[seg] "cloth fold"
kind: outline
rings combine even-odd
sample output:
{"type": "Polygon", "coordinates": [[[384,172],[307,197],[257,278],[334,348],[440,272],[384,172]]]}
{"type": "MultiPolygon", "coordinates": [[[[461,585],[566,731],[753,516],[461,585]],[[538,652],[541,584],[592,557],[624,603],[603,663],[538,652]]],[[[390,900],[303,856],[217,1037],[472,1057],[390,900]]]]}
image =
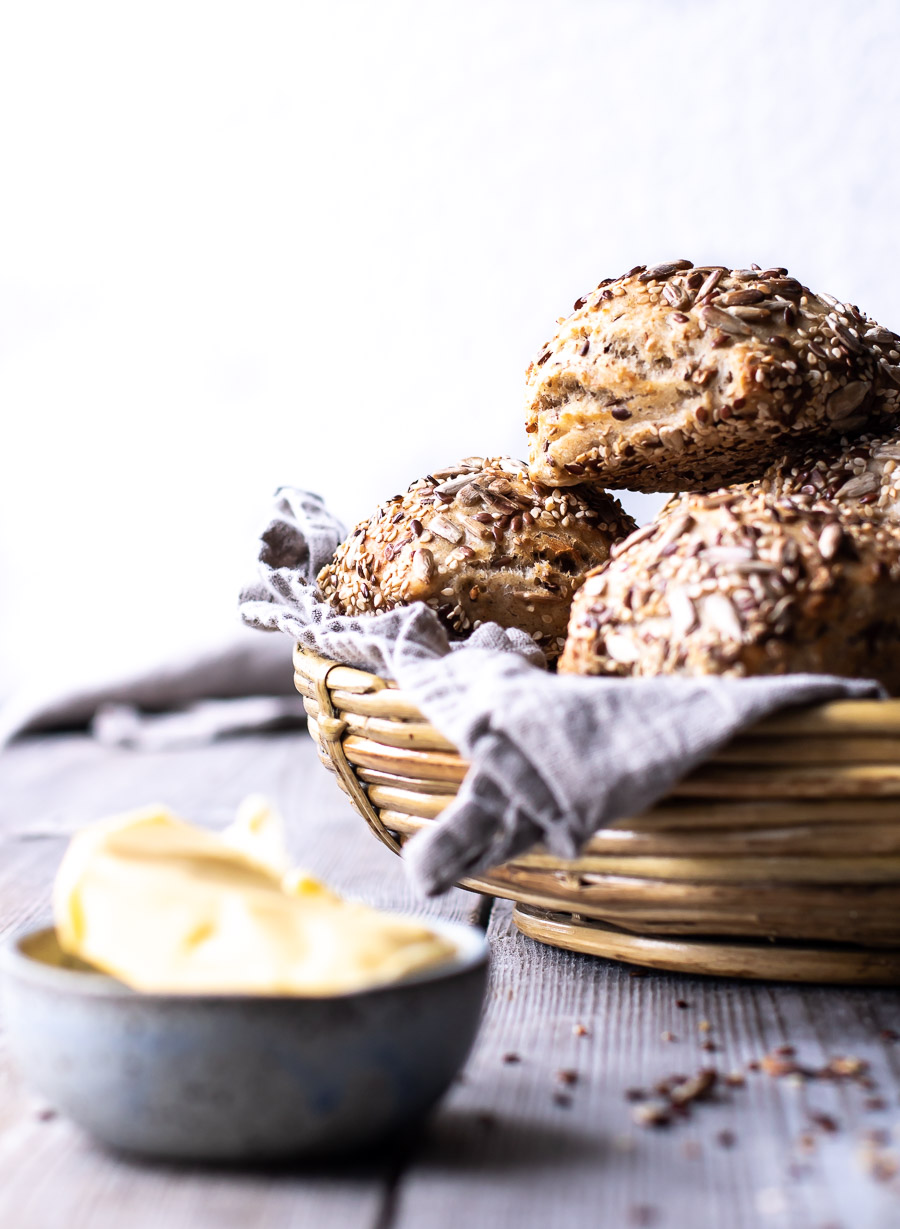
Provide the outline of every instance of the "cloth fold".
{"type": "Polygon", "coordinates": [[[303,703],[292,687],[290,645],[256,635],[239,626],[232,641],[140,671],[77,684],[52,682],[23,689],[0,707],[0,750],[20,734],[86,725],[102,744],[155,750],[194,746],[231,734],[305,724],[303,703]]]}
{"type": "Polygon", "coordinates": [[[541,651],[526,633],[485,623],[466,641],[450,642],[435,612],[420,603],[369,616],[342,617],[318,600],[314,580],[343,536],[343,529],[314,494],[283,487],[277,494],[273,518],[263,535],[258,578],[241,594],[240,613],[249,626],[284,632],[323,656],[393,678],[472,764],[457,796],[437,822],[408,841],[403,853],[415,885],[428,896],[442,892],[463,876],[486,870],[541,841],[553,854],[572,857],[593,833],[613,820],[643,812],[744,727],[785,706],[883,694],[877,683],[828,676],[794,675],[741,679],[669,676],[633,679],[562,676],[547,672],[541,651]]]}

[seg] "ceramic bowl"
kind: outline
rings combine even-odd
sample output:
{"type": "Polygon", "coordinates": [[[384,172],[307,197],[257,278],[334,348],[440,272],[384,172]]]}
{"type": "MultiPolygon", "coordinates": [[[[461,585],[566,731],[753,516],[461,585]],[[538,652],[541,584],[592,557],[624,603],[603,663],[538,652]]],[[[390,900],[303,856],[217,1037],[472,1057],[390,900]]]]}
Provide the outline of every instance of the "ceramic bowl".
{"type": "Polygon", "coordinates": [[[439,968],[372,990],[324,998],[136,993],[111,978],[64,958],[51,928],[16,936],[0,955],[4,1013],[11,1053],[28,1083],[49,1102],[105,1144],[136,1153],[186,1160],[247,1162],[348,1151],[376,1141],[382,1143],[422,1118],[441,1096],[465,1060],[477,1032],[487,979],[488,947],[482,932],[461,924],[430,920],[429,925],[456,945],[457,956],[439,968]]]}

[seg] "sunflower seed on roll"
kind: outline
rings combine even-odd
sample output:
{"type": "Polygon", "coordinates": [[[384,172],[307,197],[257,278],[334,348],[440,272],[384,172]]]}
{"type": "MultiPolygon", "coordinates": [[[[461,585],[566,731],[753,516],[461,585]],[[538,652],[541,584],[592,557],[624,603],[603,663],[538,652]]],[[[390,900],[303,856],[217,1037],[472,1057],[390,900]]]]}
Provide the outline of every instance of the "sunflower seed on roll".
{"type": "Polygon", "coordinates": [[[839,441],[809,449],[800,455],[785,457],[772,464],[760,480],[760,487],[776,496],[789,495],[804,506],[826,511],[834,507],[851,508],[861,517],[873,520],[883,518],[900,523],[900,434],[865,434],[853,439],[843,437],[839,441]]]}
{"type": "Polygon", "coordinates": [[[809,441],[851,435],[897,417],[900,410],[900,339],[852,306],[808,289],[781,268],[730,269],[677,260],[604,281],[582,298],[528,368],[526,413],[532,478],[561,486],[580,481],[644,491],[710,490],[728,483],[757,479],[769,463],[809,441]]]}
{"type": "Polygon", "coordinates": [[[711,493],[677,495],[651,524],[618,546],[615,558],[589,576],[575,598],[560,671],[591,675],[655,675],[665,673],[733,676],[809,672],[878,679],[893,695],[900,692],[900,527],[886,518],[873,518],[856,505],[812,504],[806,496],[775,495],[755,483],[711,493]]]}
{"type": "Polygon", "coordinates": [[[492,621],[529,632],[553,661],[562,649],[572,597],[587,572],[607,559],[612,546],[636,527],[615,498],[601,491],[570,487],[563,489],[531,481],[525,463],[507,458],[468,458],[457,466],[446,466],[413,483],[405,496],[393,496],[353,530],[317,578],[322,595],[338,612],[351,615],[385,610],[422,600],[436,610],[452,638],[463,638],[481,623],[492,621]]]}

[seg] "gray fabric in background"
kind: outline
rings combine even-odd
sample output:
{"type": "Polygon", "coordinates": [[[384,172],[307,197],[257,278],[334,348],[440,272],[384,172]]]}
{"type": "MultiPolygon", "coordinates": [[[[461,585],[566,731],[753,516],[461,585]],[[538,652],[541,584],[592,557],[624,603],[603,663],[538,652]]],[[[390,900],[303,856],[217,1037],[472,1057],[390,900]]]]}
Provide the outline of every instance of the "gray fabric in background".
{"type": "Polygon", "coordinates": [[[106,745],[152,750],[187,748],[232,734],[306,724],[302,701],[292,686],[291,647],[287,642],[259,636],[238,625],[233,642],[156,667],[78,688],[24,689],[0,707],[0,749],[19,735],[63,727],[88,726],[96,739],[106,745]]]}
{"type": "Polygon", "coordinates": [[[283,632],[323,656],[396,679],[430,721],[472,762],[458,795],[437,822],[408,841],[403,853],[415,884],[426,895],[441,893],[463,875],[479,873],[541,841],[553,854],[572,857],[595,831],[616,819],[641,813],[669,791],[672,785],[748,725],[784,706],[883,694],[875,682],[809,675],[733,679],[666,676],[636,679],[585,678],[547,673],[541,652],[527,634],[483,624],[469,640],[450,644],[436,614],[421,602],[380,615],[339,617],[317,599],[313,582],[344,533],[316,495],[284,487],[277,494],[273,518],[263,535],[258,580],[241,594],[241,616],[249,626],[283,632]]]}

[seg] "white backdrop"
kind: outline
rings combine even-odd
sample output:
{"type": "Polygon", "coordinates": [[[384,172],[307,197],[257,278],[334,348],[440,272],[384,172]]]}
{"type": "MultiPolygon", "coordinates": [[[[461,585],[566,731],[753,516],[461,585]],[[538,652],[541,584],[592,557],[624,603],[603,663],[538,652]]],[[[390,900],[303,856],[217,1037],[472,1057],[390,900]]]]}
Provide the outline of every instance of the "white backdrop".
{"type": "MultiPolygon", "coordinates": [[[[700,262],[783,264],[814,287],[848,298],[898,328],[900,4],[891,0],[758,0],[746,5],[708,0],[365,0],[71,4],[7,4],[0,25],[0,693],[49,669],[94,677],[228,638],[235,625],[234,606],[273,487],[291,481],[318,489],[350,520],[433,465],[473,452],[525,453],[521,408],[524,366],[560,316],[587,287],[636,263],[685,256],[700,262]],[[195,613],[175,615],[170,602],[195,594],[195,613]]],[[[643,516],[660,501],[631,497],[630,507],[643,516]]]]}

